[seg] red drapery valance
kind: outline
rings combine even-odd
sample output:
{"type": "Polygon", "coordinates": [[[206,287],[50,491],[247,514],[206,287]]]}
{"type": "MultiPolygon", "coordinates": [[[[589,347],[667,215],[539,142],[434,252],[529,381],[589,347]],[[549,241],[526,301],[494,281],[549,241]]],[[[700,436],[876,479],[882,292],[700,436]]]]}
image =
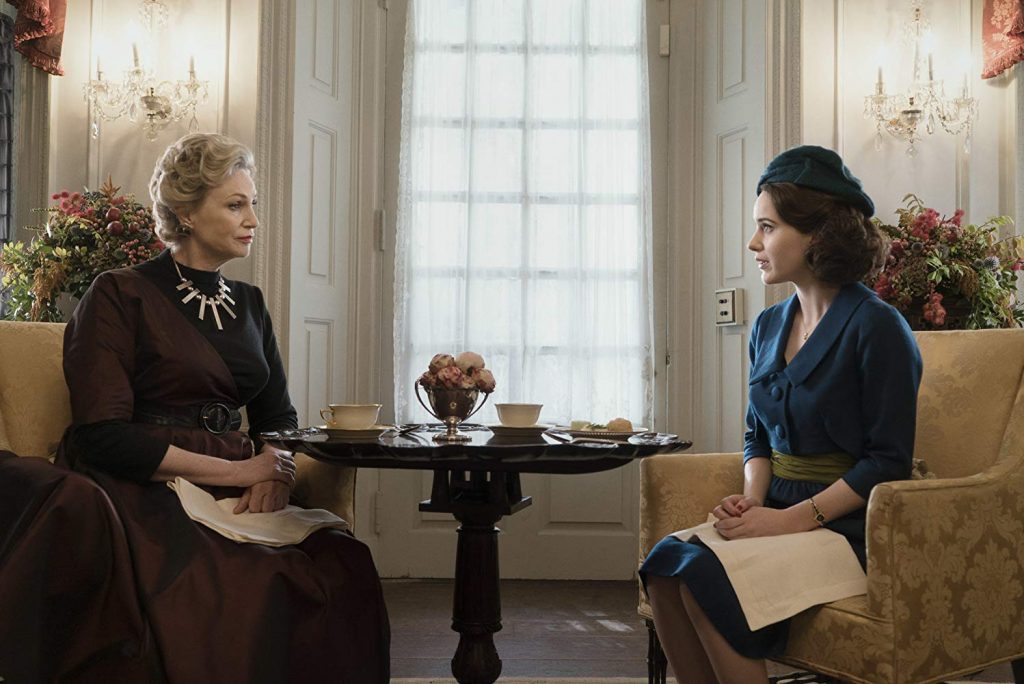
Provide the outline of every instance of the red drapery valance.
{"type": "Polygon", "coordinates": [[[982,78],[990,78],[998,75],[1018,62],[1024,61],[1024,0],[985,0],[982,33],[984,60],[982,78]]]}
{"type": "Polygon", "coordinates": [[[67,0],[6,0],[18,10],[14,26],[14,47],[26,57],[32,65],[54,75],[64,75],[61,63],[61,52],[64,33],[67,0]]]}

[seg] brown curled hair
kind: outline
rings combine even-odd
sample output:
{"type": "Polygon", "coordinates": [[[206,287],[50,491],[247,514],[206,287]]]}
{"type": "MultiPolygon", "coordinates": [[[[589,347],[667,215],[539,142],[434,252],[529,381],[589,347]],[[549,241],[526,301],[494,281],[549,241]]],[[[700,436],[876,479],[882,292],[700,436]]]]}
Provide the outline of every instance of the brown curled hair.
{"type": "Polygon", "coordinates": [[[801,232],[813,236],[804,257],[812,273],[821,281],[834,285],[841,285],[861,281],[878,273],[884,265],[889,251],[889,241],[864,213],[850,204],[832,195],[789,183],[773,183],[762,186],[761,190],[768,193],[780,218],[801,232]]]}

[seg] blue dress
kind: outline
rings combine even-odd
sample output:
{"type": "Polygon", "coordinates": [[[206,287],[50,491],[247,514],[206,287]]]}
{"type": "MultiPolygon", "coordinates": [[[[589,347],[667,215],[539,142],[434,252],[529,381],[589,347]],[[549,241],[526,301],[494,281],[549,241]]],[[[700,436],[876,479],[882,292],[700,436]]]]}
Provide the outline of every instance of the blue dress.
{"type": "MultiPolygon", "coordinates": [[[[783,355],[799,302],[795,296],[762,312],[751,329],[749,395],[743,460],[771,457],[772,450],[804,457],[843,452],[855,458],[855,465],[841,478],[866,501],[875,484],[910,477],[916,419],[916,402],[922,367],[919,350],[908,326],[897,310],[882,301],[867,287],[859,283],[844,286],[811,336],[788,365],[783,355]]],[[[680,577],[717,629],[738,652],[750,658],[769,658],[783,653],[788,635],[788,619],[751,632],[727,576],[716,556],[700,543],[687,543],[669,535],[653,548],[638,572],[644,585],[649,575],[680,577]]],[[[819,493],[829,485],[772,477],[765,506],[784,509],[819,493]]],[[[846,537],[863,567],[865,563],[865,507],[825,525],[846,537]]]]}

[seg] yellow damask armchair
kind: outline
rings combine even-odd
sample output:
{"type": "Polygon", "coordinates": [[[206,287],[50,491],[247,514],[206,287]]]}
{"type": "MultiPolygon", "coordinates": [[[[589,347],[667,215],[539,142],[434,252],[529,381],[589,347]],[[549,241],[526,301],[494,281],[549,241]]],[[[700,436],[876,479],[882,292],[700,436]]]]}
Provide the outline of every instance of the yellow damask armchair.
{"type": "MultiPolygon", "coordinates": [[[[46,457],[54,453],[65,429],[71,422],[70,402],[62,368],[62,356],[64,324],[0,321],[0,450],[9,450],[21,456],[46,457]]],[[[338,467],[298,454],[296,460],[297,468],[295,498],[307,507],[328,509],[354,525],[355,469],[338,467]]]]}
{"type": "MultiPolygon", "coordinates": [[[[1024,329],[915,333],[925,364],[919,399],[915,454],[936,478],[884,483],[874,488],[869,499],[867,520],[868,594],[805,610],[793,619],[787,651],[780,661],[848,682],[868,684],[923,684],[941,681],[1012,660],[1016,683],[1024,684],[1024,356],[1024,329]]],[[[688,454],[651,457],[641,463],[640,560],[665,534],[700,523],[723,496],[742,490],[741,454],[688,454]]],[[[650,606],[641,590],[638,611],[651,630],[651,679],[664,681],[664,660],[654,632],[650,606]]]]}

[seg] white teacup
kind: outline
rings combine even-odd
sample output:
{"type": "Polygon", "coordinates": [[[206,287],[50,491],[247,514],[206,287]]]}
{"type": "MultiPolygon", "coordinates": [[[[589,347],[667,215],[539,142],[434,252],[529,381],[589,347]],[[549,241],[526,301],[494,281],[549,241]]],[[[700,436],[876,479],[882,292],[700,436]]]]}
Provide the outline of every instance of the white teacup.
{"type": "Polygon", "coordinates": [[[368,429],[377,424],[381,404],[330,404],[328,408],[319,410],[321,416],[327,423],[327,427],[350,430],[361,430],[368,429]]]}
{"type": "Polygon", "coordinates": [[[502,425],[509,427],[529,427],[536,424],[543,404],[509,403],[499,403],[495,405],[497,412],[498,418],[502,425]]]}

